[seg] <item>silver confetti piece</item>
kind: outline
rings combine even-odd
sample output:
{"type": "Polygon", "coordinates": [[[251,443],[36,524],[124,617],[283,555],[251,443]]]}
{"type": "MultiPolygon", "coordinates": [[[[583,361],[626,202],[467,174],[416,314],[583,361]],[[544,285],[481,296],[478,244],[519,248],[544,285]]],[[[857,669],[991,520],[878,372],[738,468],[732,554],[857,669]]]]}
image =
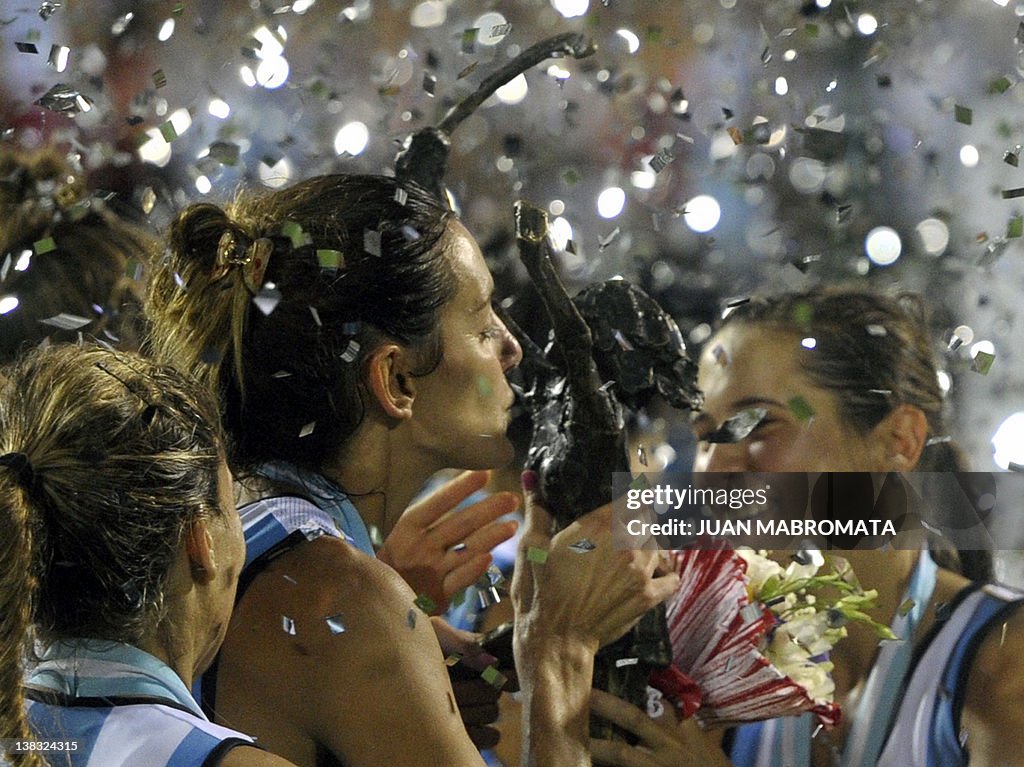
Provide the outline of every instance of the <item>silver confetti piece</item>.
{"type": "Polygon", "coordinates": [[[352,338],[341,355],[342,360],[349,363],[354,361],[357,357],[360,349],[360,344],[352,338]]]}
{"type": "Polygon", "coordinates": [[[573,552],[582,554],[591,552],[597,549],[595,544],[587,538],[584,538],[571,544],[569,544],[567,548],[573,552]]]}
{"type": "Polygon", "coordinates": [[[127,29],[134,18],[135,14],[133,12],[129,12],[115,20],[111,27],[111,34],[116,37],[122,35],[127,29]]]}
{"type": "Polygon", "coordinates": [[[635,657],[629,658],[620,658],[615,661],[615,667],[618,668],[626,667],[636,665],[639,663],[639,658],[635,657]]]}
{"type": "Polygon", "coordinates": [[[285,633],[292,636],[295,636],[297,632],[295,621],[291,618],[287,616],[282,616],[282,628],[285,633]]]}
{"type": "Polygon", "coordinates": [[[621,231],[619,227],[615,227],[608,235],[599,239],[599,250],[603,251],[606,248],[618,237],[621,231]]]}
{"type": "Polygon", "coordinates": [[[39,320],[40,323],[63,330],[72,330],[80,328],[92,322],[92,318],[87,318],[66,313],[62,313],[45,319],[39,320]]]}
{"type": "Polygon", "coordinates": [[[489,585],[483,588],[478,588],[477,593],[477,597],[480,610],[485,610],[490,607],[501,602],[501,595],[495,587],[489,585]]]}
{"type": "Polygon", "coordinates": [[[47,21],[55,11],[62,7],[63,3],[55,0],[44,0],[40,4],[38,11],[39,15],[42,20],[47,21]]]}
{"type": "Polygon", "coordinates": [[[52,87],[34,103],[52,111],[73,116],[83,112],[91,111],[93,105],[92,101],[72,86],[67,84],[57,84],[52,87]]]}
{"type": "Polygon", "coordinates": [[[641,465],[647,467],[648,463],[646,449],[644,445],[641,444],[637,446],[637,458],[641,465]]]}
{"type": "Polygon", "coordinates": [[[281,292],[277,290],[273,283],[266,283],[253,298],[252,301],[265,316],[269,316],[274,311],[281,300],[282,296],[281,292]]]}
{"type": "Polygon", "coordinates": [[[667,148],[662,148],[657,154],[653,156],[649,162],[651,169],[657,174],[674,161],[675,157],[667,148]]]}
{"type": "Polygon", "coordinates": [[[336,635],[346,632],[346,627],[344,621],[344,617],[341,613],[336,615],[325,617],[325,623],[332,634],[336,635]]]}
{"type": "Polygon", "coordinates": [[[756,604],[749,604],[740,609],[740,616],[744,623],[749,623],[758,619],[762,616],[762,609],[760,605],[756,604]]]}
{"type": "Polygon", "coordinates": [[[364,231],[363,246],[365,251],[369,254],[378,257],[381,255],[381,232],[368,229],[364,231]]]}
{"type": "Polygon", "coordinates": [[[316,427],[316,421],[311,421],[311,422],[304,424],[300,430],[299,435],[300,439],[306,437],[313,433],[316,427]]]}
{"type": "Polygon", "coordinates": [[[740,442],[752,433],[755,428],[762,422],[768,412],[766,408],[748,408],[723,422],[715,431],[704,437],[703,441],[710,443],[733,444],[740,442]]]}

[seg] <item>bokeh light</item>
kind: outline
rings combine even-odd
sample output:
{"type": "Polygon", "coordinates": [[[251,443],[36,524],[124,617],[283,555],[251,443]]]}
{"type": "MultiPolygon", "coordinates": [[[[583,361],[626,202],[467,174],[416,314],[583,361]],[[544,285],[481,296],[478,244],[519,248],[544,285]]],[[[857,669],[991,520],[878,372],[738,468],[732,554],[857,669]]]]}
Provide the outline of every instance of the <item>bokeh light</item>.
{"type": "Polygon", "coordinates": [[[705,233],[714,229],[719,223],[721,216],[721,209],[717,200],[709,195],[698,195],[687,201],[684,207],[684,220],[688,227],[697,233],[705,233]]]}
{"type": "Polygon", "coordinates": [[[1024,412],[1015,412],[1009,416],[1001,423],[992,437],[993,459],[996,465],[1003,470],[1009,469],[1011,463],[1024,467],[1024,412]]]}
{"type": "Polygon", "coordinates": [[[334,140],[334,149],[337,155],[346,154],[352,156],[357,156],[363,152],[369,141],[369,128],[361,121],[352,121],[344,125],[336,134],[334,140]]]}
{"type": "Polygon", "coordinates": [[[551,0],[553,8],[565,18],[571,18],[583,15],[589,8],[589,0],[551,0]]]}
{"type": "Polygon", "coordinates": [[[598,214],[603,218],[608,219],[614,218],[622,213],[625,205],[626,197],[623,189],[616,186],[605,188],[598,196],[597,205],[598,214]]]}
{"type": "Polygon", "coordinates": [[[897,232],[887,225],[873,228],[866,236],[864,246],[867,256],[873,264],[880,266],[889,266],[898,260],[902,251],[902,242],[897,232]]]}

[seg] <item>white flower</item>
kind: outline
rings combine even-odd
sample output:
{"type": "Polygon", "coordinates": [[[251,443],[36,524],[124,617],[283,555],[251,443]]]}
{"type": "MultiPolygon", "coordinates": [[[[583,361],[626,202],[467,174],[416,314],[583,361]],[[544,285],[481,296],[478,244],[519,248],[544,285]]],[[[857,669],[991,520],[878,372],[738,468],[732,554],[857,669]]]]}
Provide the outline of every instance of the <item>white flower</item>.
{"type": "Polygon", "coordinates": [[[833,665],[830,661],[813,661],[811,653],[797,642],[785,631],[777,629],[771,643],[764,653],[766,658],[777,668],[806,690],[809,697],[816,701],[831,701],[835,687],[830,675],[833,665]]]}
{"type": "Polygon", "coordinates": [[[819,569],[819,565],[813,563],[805,564],[801,564],[794,560],[789,563],[784,572],[783,578],[787,581],[793,581],[806,579],[814,577],[817,573],[819,569]]]}
{"type": "Polygon", "coordinates": [[[758,552],[746,547],[738,547],[735,552],[748,564],[746,574],[749,585],[748,590],[752,595],[756,595],[765,581],[772,577],[782,577],[783,569],[778,563],[770,559],[762,552],[758,552]]]}

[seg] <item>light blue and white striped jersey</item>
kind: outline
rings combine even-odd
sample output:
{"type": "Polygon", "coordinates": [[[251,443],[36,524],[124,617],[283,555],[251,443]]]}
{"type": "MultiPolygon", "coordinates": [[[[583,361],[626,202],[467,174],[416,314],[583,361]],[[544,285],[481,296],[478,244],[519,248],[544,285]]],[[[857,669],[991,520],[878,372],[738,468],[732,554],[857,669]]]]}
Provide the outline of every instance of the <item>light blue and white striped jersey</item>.
{"type": "Polygon", "coordinates": [[[74,742],[75,750],[46,754],[51,767],[214,767],[231,748],[255,743],[249,736],[209,722],[179,676],[159,659],[135,647],[104,640],[65,640],[48,647],[40,663],[30,670],[25,686],[28,718],[37,739],[74,742]]]}
{"type": "Polygon", "coordinates": [[[293,533],[301,532],[308,540],[325,534],[343,538],[364,553],[375,556],[370,534],[358,511],[341,488],[321,475],[281,461],[263,463],[257,470],[258,474],[276,483],[296,488],[297,494],[266,498],[244,506],[240,509],[247,550],[246,567],[293,533]]]}
{"type": "MultiPolygon", "coordinates": [[[[974,656],[990,628],[1005,621],[1009,614],[1024,603],[1024,594],[998,585],[971,586],[962,592],[955,607],[926,647],[909,682],[892,731],[877,767],[967,767],[969,761],[964,734],[960,729],[961,712],[968,677],[974,656]]],[[[1004,701],[1003,705],[1014,705],[1013,701],[1004,701]]]]}

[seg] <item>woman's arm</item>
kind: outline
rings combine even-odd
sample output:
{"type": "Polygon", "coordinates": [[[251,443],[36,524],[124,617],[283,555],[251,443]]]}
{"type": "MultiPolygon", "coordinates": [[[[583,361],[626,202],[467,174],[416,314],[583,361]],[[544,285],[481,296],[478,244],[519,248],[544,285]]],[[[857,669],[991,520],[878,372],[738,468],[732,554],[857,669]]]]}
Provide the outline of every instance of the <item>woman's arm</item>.
{"type": "Polygon", "coordinates": [[[429,618],[413,604],[416,596],[392,569],[336,539],[324,538],[300,545],[276,560],[256,578],[239,605],[222,652],[218,675],[217,718],[257,737],[261,745],[303,767],[314,767],[319,750],[328,750],[349,767],[408,765],[483,765],[482,759],[468,736],[457,707],[437,639],[429,618]]]}
{"type": "Polygon", "coordinates": [[[292,763],[274,754],[252,746],[237,746],[226,753],[218,763],[218,767],[295,767],[292,763]]]}
{"type": "Polygon", "coordinates": [[[1004,624],[994,626],[980,647],[969,675],[961,725],[967,736],[966,747],[970,755],[970,767],[1024,767],[1024,707],[1019,704],[1024,698],[1024,609],[1018,608],[1004,624]]]}
{"type": "Polygon", "coordinates": [[[552,516],[532,497],[537,480],[531,471],[524,474],[524,488],[527,492],[526,523],[519,550],[512,590],[516,613],[515,651],[523,702],[524,765],[589,766],[589,705],[594,655],[599,647],[620,637],[647,611],[668,597],[679,584],[676,574],[654,575],[661,561],[659,552],[619,551],[612,548],[611,505],[592,511],[552,537],[552,516]],[[581,553],[568,547],[586,538],[594,548],[581,553]]]}

